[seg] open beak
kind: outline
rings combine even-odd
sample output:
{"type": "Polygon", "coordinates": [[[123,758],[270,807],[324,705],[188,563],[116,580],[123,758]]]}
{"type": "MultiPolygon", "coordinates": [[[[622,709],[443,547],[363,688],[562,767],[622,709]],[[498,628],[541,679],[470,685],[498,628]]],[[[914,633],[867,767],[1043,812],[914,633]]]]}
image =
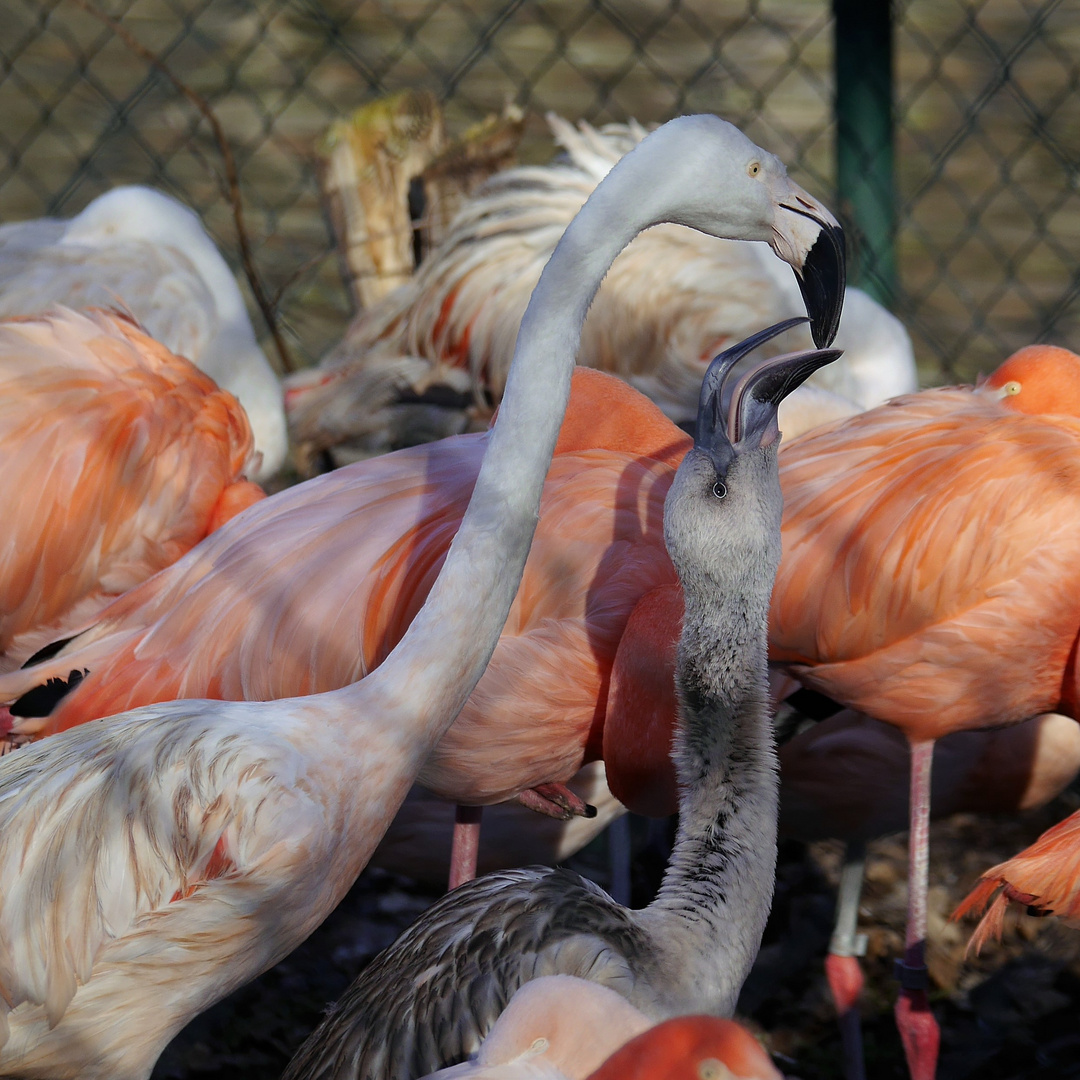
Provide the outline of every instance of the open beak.
{"type": "MultiPolygon", "coordinates": [[[[751,450],[770,445],[779,438],[778,409],[782,401],[815,371],[839,358],[843,351],[838,349],[817,349],[795,352],[761,360],[739,378],[730,391],[728,410],[728,439],[737,450],[751,450]]],[[[727,398],[729,391],[726,385],[722,391],[727,398]]]]}
{"type": "Polygon", "coordinates": [[[816,346],[823,349],[832,343],[839,325],[846,284],[846,264],[844,235],[840,225],[829,211],[786,177],[782,178],[788,190],[780,193],[772,246],[778,255],[792,266],[797,278],[809,318],[812,337],[816,346]]]}
{"type": "Polygon", "coordinates": [[[699,406],[695,437],[695,444],[712,455],[720,454],[729,461],[733,451],[728,432],[729,426],[728,419],[732,394],[735,388],[734,382],[728,377],[736,364],[750,353],[773,338],[799,324],[808,321],[803,317],[794,317],[773,325],[730,347],[715,357],[706,372],[699,397],[699,406]]]}

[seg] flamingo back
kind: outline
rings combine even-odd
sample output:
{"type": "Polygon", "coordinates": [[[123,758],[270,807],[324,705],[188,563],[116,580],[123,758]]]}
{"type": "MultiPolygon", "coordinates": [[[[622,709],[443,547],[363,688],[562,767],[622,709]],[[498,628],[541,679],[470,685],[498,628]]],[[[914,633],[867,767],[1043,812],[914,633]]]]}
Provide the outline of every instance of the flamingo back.
{"type": "Polygon", "coordinates": [[[225,516],[262,496],[260,491],[242,481],[242,472],[252,464],[252,439],[247,420],[236,400],[186,361],[170,352],[121,315],[98,311],[82,314],[61,309],[41,318],[9,320],[0,325],[0,445],[5,475],[0,511],[6,535],[0,565],[0,667],[12,666],[39,646],[92,617],[109,600],[177,560],[225,516]]]}
{"type": "Polygon", "coordinates": [[[1067,417],[1034,417],[1016,413],[975,392],[953,389],[923,392],[805,435],[781,452],[781,482],[784,492],[783,557],[773,596],[770,625],[771,659],[786,663],[801,680],[852,707],[902,727],[911,739],[935,738],[951,730],[1008,722],[1056,709],[1072,695],[1070,653],[1080,625],[1080,486],[1080,422],[1067,417]]]}

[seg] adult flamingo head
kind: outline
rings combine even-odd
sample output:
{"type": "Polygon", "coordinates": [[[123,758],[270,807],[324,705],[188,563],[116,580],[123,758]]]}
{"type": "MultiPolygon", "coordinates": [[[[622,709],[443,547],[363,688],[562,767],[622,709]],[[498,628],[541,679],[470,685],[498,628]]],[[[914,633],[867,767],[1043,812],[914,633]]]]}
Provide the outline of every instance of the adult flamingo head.
{"type": "Polygon", "coordinates": [[[668,1020],[638,1035],[608,1059],[588,1080],[780,1080],[780,1075],[765,1052],[750,1033],[734,1021],[707,1016],[684,1016],[668,1020]]]}
{"type": "MultiPolygon", "coordinates": [[[[658,141],[671,141],[671,166],[648,188],[634,192],[637,202],[658,207],[653,221],[669,220],[729,239],[764,241],[795,271],[808,314],[814,343],[820,348],[831,344],[839,324],[846,282],[845,246],[842,229],[831,213],[789,178],[783,162],[761,148],[734,126],[710,114],[675,118],[647,137],[655,152],[658,141]],[[680,212],[672,216],[673,192],[679,191],[680,212]]],[[[608,185],[608,194],[615,197],[614,185],[608,185]]],[[[627,157],[640,152],[636,147],[627,157]]]]}
{"type": "Polygon", "coordinates": [[[1012,354],[979,388],[979,392],[992,395],[1008,408],[1032,415],[1067,415],[1080,417],[1080,356],[1066,349],[1049,345],[1030,345],[1012,354]]]}

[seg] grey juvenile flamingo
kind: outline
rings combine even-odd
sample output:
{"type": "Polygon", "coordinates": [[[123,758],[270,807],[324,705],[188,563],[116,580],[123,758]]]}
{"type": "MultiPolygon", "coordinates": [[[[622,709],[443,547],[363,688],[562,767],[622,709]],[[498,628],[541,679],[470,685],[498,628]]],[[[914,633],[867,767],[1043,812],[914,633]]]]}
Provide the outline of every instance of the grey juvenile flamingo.
{"type": "Polygon", "coordinates": [[[802,352],[762,361],[739,379],[732,365],[789,325],[778,324],[714,359],[702,387],[695,443],[679,467],[665,503],[664,538],[684,590],[685,612],[675,667],[680,709],[673,754],[680,787],[679,832],[657,900],[641,911],[625,909],[590,881],[565,869],[535,867],[473,879],[441,899],[361,974],[289,1065],[285,1080],[405,1080],[461,1060],[474,1050],[521,984],[541,975],[569,974],[610,986],[653,1020],[694,1012],[730,1015],[760,944],[773,891],[776,851],[777,761],[767,694],[766,661],[769,599],[780,556],[781,496],[777,466],[779,401],[814,371],[839,356],[836,349],[802,352]]]}

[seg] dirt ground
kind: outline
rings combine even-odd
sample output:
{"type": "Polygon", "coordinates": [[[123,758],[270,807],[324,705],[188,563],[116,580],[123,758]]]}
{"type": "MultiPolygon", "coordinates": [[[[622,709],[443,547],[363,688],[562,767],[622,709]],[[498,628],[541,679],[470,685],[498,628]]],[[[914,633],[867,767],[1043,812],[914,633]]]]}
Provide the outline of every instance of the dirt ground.
{"type": "MultiPolygon", "coordinates": [[[[1007,819],[962,815],[932,827],[929,964],[934,985],[930,999],[943,1030],[939,1080],[1064,1080],[1080,1076],[1080,935],[1051,918],[1011,917],[1004,943],[988,947],[980,958],[964,957],[971,924],[948,923],[948,915],[984,869],[1020,850],[1048,827],[1080,806],[1080,790],[1071,790],[1044,809],[1007,819]]],[[[167,1049],[154,1073],[155,1080],[260,1080],[277,1076],[293,1052],[319,1020],[322,1011],[379,950],[386,946],[435,899],[435,894],[383,871],[368,869],[336,912],[311,939],[275,968],[190,1024],[167,1049]]],[[[840,1041],[833,1020],[821,963],[830,934],[841,846],[830,842],[809,845],[782,842],[773,910],[758,961],[743,991],[738,1014],[756,1030],[786,1076],[810,1080],[841,1078],[840,1041]]],[[[869,937],[863,1010],[868,1076],[874,1080],[903,1080],[906,1074],[891,1012],[895,991],[890,968],[902,945],[906,895],[906,838],[901,835],[880,840],[869,848],[860,927],[869,937]]],[[[664,857],[647,844],[647,822],[634,819],[634,904],[647,904],[658,880],[664,857]]],[[[606,844],[602,835],[568,864],[604,885],[608,883],[606,844]]]]}

